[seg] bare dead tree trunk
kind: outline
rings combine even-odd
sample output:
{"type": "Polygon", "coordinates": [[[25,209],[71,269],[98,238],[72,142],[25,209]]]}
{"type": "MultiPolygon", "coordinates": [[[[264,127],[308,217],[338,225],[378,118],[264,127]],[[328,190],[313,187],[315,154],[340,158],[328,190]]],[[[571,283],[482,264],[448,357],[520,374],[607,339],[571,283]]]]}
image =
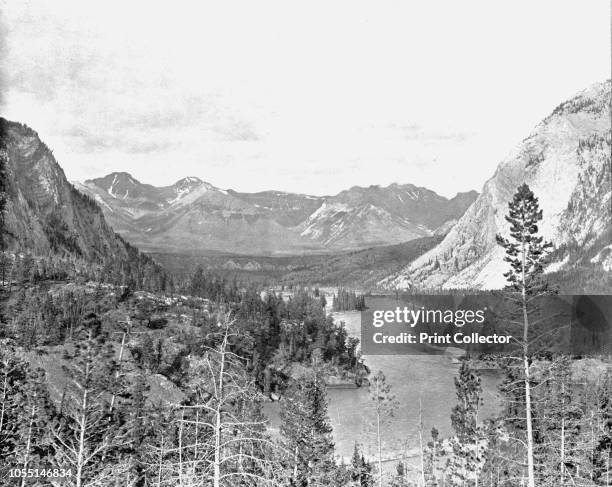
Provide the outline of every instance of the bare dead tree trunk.
{"type": "Polygon", "coordinates": [[[422,400],[419,396],[419,438],[420,452],[421,474],[421,482],[423,487],[425,487],[426,483],[425,474],[424,449],[423,438],[423,432],[422,409],[422,400]]]}
{"type": "MultiPolygon", "coordinates": [[[[594,427],[595,420],[594,417],[594,411],[591,411],[591,445],[590,449],[592,458],[594,458],[595,453],[596,443],[594,427]]],[[[589,474],[589,478],[592,483],[593,479],[594,473],[593,468],[590,468],[589,474]]]]}
{"type": "Polygon", "coordinates": [[[392,417],[397,405],[395,398],[391,392],[391,389],[382,371],[380,371],[371,379],[369,389],[370,395],[370,399],[374,402],[376,419],[375,424],[375,430],[377,442],[378,458],[378,487],[383,487],[382,452],[382,426],[384,421],[388,418],[392,417]]]}
{"type": "Polygon", "coordinates": [[[226,318],[220,345],[209,349],[203,361],[194,363],[193,376],[195,381],[194,386],[201,401],[192,405],[181,405],[182,410],[194,410],[196,414],[182,417],[180,429],[189,428],[184,434],[190,438],[195,431],[196,437],[195,442],[185,445],[181,440],[178,446],[179,464],[185,463],[184,459],[180,460],[183,450],[195,455],[191,464],[189,480],[184,476],[183,481],[185,487],[196,485],[207,485],[214,487],[243,484],[274,485],[269,470],[269,462],[263,452],[255,452],[253,445],[273,445],[261,432],[266,421],[241,415],[244,411],[237,404],[256,400],[257,394],[251,380],[244,369],[244,362],[230,350],[229,337],[238,335],[230,333],[231,322],[226,318]],[[249,471],[249,466],[255,466],[261,470],[249,471]],[[196,480],[194,475],[197,470],[200,477],[196,480]]]}
{"type": "Polygon", "coordinates": [[[298,463],[299,449],[297,445],[296,444],[294,455],[294,463],[293,478],[296,479],[297,479],[298,473],[298,463]]]}
{"type": "MultiPolygon", "coordinates": [[[[26,471],[30,460],[30,456],[32,441],[32,434],[35,416],[36,416],[36,402],[35,404],[37,394],[34,391],[34,401],[31,408],[30,412],[30,416],[28,426],[28,430],[24,455],[23,468],[26,471]]],[[[21,487],[24,487],[26,484],[26,476],[22,476],[21,481],[21,487]]]]}
{"type": "Polygon", "coordinates": [[[157,481],[157,487],[161,487],[162,483],[163,460],[164,454],[164,435],[162,430],[161,436],[161,440],[159,458],[158,470],[157,481]]]}
{"type": "MultiPolygon", "coordinates": [[[[124,331],[121,342],[119,354],[118,358],[117,369],[115,373],[115,381],[119,380],[120,374],[121,364],[123,359],[123,355],[127,336],[127,331],[124,331]]],[[[110,403],[109,409],[109,413],[112,414],[114,407],[116,399],[116,391],[113,392],[110,403]]]]}
{"type": "Polygon", "coordinates": [[[560,483],[561,487],[565,486],[565,383],[563,380],[561,385],[562,389],[562,394],[563,402],[562,406],[561,429],[561,434],[560,457],[560,483]]]}
{"type": "MultiPolygon", "coordinates": [[[[89,392],[87,388],[83,388],[82,403],[81,405],[82,409],[79,421],[79,432],[78,447],[76,459],[76,473],[75,478],[77,487],[81,487],[83,479],[83,471],[85,455],[85,438],[87,426],[87,417],[88,395],[89,392]]],[[[86,365],[86,379],[89,375],[89,362],[86,365]]]]}
{"type": "Polygon", "coordinates": [[[8,381],[8,362],[6,363],[7,367],[4,374],[3,383],[2,396],[0,408],[0,432],[1,434],[4,428],[6,410],[7,393],[8,381]]]}
{"type": "Polygon", "coordinates": [[[525,379],[525,395],[526,417],[527,439],[527,455],[528,477],[528,487],[535,487],[535,479],[533,449],[533,430],[532,417],[531,394],[530,375],[528,339],[529,323],[527,307],[526,284],[526,277],[525,273],[526,265],[526,253],[525,242],[523,238],[522,245],[522,262],[521,275],[522,279],[521,294],[524,327],[523,328],[523,363],[525,379]]]}
{"type": "Polygon", "coordinates": [[[215,442],[213,470],[213,487],[220,487],[220,442],[221,420],[221,415],[218,410],[215,415],[216,419],[215,428],[215,442]]]}
{"type": "MultiPolygon", "coordinates": [[[[222,426],[221,409],[223,402],[222,400],[217,402],[217,406],[215,412],[215,441],[213,471],[213,487],[220,487],[220,480],[221,476],[220,467],[221,430],[222,426]]],[[[220,398],[224,398],[224,383],[225,361],[226,350],[227,344],[228,330],[226,329],[222,346],[220,353],[220,368],[217,393],[220,398]]]]}
{"type": "MultiPolygon", "coordinates": [[[[377,404],[376,410],[377,430],[377,441],[378,459],[379,487],[383,487],[382,455],[382,449],[381,426],[381,413],[380,408],[377,404]]],[[[377,381],[377,390],[379,385],[377,381]]],[[[377,392],[378,395],[378,389],[377,392]]]]}
{"type": "Polygon", "coordinates": [[[475,487],[479,487],[479,476],[480,472],[479,453],[479,432],[478,423],[479,415],[480,397],[476,405],[475,438],[475,461],[476,465],[475,480],[475,487]]]}
{"type": "Polygon", "coordinates": [[[178,454],[179,462],[178,466],[179,470],[179,486],[183,487],[183,447],[182,443],[184,427],[184,417],[185,411],[184,407],[181,411],[181,417],[179,429],[178,444],[178,454]]]}
{"type": "Polygon", "coordinates": [[[96,378],[96,372],[102,363],[97,361],[90,330],[83,359],[77,363],[73,379],[73,392],[69,394],[69,405],[65,414],[68,421],[52,430],[55,451],[57,452],[57,461],[60,466],[69,465],[72,472],[72,479],[63,479],[76,487],[111,485],[112,479],[116,479],[118,475],[122,475],[121,466],[117,465],[114,469],[96,468],[99,458],[104,458],[113,447],[122,444],[122,433],[117,430],[110,430],[106,421],[106,409],[100,399],[104,392],[96,378]]]}

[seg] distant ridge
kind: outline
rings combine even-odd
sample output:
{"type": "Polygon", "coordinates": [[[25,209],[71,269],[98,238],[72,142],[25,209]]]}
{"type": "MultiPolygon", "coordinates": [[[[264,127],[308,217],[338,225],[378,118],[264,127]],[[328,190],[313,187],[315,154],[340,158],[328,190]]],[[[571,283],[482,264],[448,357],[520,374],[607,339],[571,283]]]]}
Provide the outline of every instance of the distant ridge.
{"type": "Polygon", "coordinates": [[[447,231],[477,197],[476,191],[460,193],[450,200],[430,190],[412,185],[393,184],[388,186],[353,187],[334,196],[323,197],[269,190],[256,193],[246,193],[218,188],[195,177],[186,177],[169,186],[159,187],[141,183],[127,172],[116,173],[74,184],[79,190],[95,199],[102,207],[106,217],[113,227],[135,245],[154,251],[221,251],[239,253],[281,254],[333,250],[350,250],[399,243],[447,231]]]}

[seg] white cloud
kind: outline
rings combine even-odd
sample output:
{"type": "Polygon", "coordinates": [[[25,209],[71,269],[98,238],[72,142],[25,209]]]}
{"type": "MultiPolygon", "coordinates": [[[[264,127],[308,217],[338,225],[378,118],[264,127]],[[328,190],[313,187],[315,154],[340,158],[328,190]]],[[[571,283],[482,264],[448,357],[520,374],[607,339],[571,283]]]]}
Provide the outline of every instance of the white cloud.
{"type": "Polygon", "coordinates": [[[502,2],[483,0],[412,2],[321,1],[129,2],[5,1],[2,5],[9,52],[4,67],[8,74],[3,115],[32,125],[51,147],[70,178],[82,179],[124,169],[143,181],[161,185],[192,174],[218,185],[243,190],[280,189],[329,195],[354,184],[384,184],[395,181],[421,184],[445,194],[480,187],[502,157],[559,103],[590,84],[609,77],[609,15],[607,3],[551,0],[502,2]]]}

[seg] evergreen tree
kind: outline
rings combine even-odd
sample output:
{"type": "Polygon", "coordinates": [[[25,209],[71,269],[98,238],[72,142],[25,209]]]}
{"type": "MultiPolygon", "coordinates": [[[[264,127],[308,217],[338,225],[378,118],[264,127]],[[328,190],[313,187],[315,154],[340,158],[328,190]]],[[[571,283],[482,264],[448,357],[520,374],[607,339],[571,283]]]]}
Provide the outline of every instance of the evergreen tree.
{"type": "Polygon", "coordinates": [[[349,311],[354,310],[361,311],[366,309],[365,296],[356,294],[355,291],[350,291],[343,288],[339,288],[338,293],[333,295],[332,309],[335,311],[349,311]]]}
{"type": "Polygon", "coordinates": [[[437,472],[437,459],[440,449],[440,443],[439,432],[434,426],[431,430],[431,441],[428,443],[423,468],[424,486],[430,486],[435,487],[438,485],[437,472]]]}
{"type": "Polygon", "coordinates": [[[592,394],[593,400],[589,402],[586,416],[590,418],[591,424],[589,430],[591,452],[586,455],[582,454],[585,463],[589,464],[590,480],[605,485],[611,485],[612,475],[612,375],[608,372],[605,376],[601,378],[593,389],[592,394]]]}
{"type": "Polygon", "coordinates": [[[290,478],[293,486],[328,486],[335,469],[335,465],[333,457],[334,447],[331,435],[332,430],[327,413],[327,404],[325,384],[320,374],[316,371],[298,381],[292,383],[281,406],[281,433],[283,437],[283,445],[289,457],[287,462],[290,478]]]}
{"type": "Polygon", "coordinates": [[[511,239],[507,239],[500,235],[496,236],[498,244],[504,248],[506,253],[505,261],[509,263],[511,268],[504,276],[508,282],[508,289],[521,295],[532,296],[548,289],[546,283],[541,279],[543,271],[543,266],[547,253],[552,249],[552,243],[545,241],[543,237],[539,235],[539,223],[543,217],[543,212],[539,207],[538,199],[526,184],[522,184],[517,190],[508,206],[509,210],[505,218],[510,225],[510,235],[511,239]]]}
{"type": "Polygon", "coordinates": [[[396,472],[394,477],[391,483],[391,487],[408,487],[408,482],[406,476],[406,468],[403,462],[399,461],[396,465],[396,472]]]}
{"type": "Polygon", "coordinates": [[[27,363],[18,357],[14,348],[3,344],[0,348],[0,479],[8,479],[8,469],[16,466],[14,454],[20,439],[23,409],[22,410],[28,378],[28,370],[27,363]]]}
{"type": "Polygon", "coordinates": [[[447,481],[452,485],[460,485],[464,486],[478,484],[478,477],[484,463],[483,453],[484,445],[483,431],[479,424],[479,410],[481,403],[482,390],[480,376],[470,367],[468,362],[464,361],[461,366],[458,375],[455,379],[455,386],[458,403],[453,409],[451,415],[451,425],[456,435],[451,439],[452,452],[448,461],[446,473],[447,481]]]}
{"type": "Polygon", "coordinates": [[[371,463],[367,462],[357,443],[355,443],[350,468],[350,477],[353,483],[357,487],[373,487],[374,481],[372,474],[372,468],[371,463]]]}
{"type": "MultiPolygon", "coordinates": [[[[13,262],[9,254],[3,249],[0,253],[0,285],[3,289],[7,289],[10,293],[11,283],[11,276],[12,272],[13,262]]],[[[1,238],[5,237],[0,237],[1,238]]]]}
{"type": "Polygon", "coordinates": [[[518,304],[522,316],[523,330],[522,350],[525,397],[526,447],[526,455],[528,487],[535,487],[534,443],[532,409],[532,400],[530,368],[529,329],[529,306],[530,298],[547,292],[547,285],[541,280],[544,260],[553,244],[545,241],[539,234],[538,222],[542,220],[543,213],[539,207],[538,200],[526,183],[518,187],[518,189],[509,205],[509,211],[505,218],[510,225],[510,240],[497,234],[496,238],[499,245],[503,247],[506,253],[505,261],[510,264],[510,270],[504,274],[508,282],[506,290],[510,293],[518,295],[518,304]]]}
{"type": "MultiPolygon", "coordinates": [[[[122,457],[126,458],[128,486],[132,481],[135,486],[144,485],[147,467],[146,450],[146,443],[147,437],[150,432],[151,423],[150,416],[153,416],[150,405],[147,404],[147,395],[149,388],[144,374],[140,373],[126,391],[120,391],[121,401],[117,401],[116,408],[109,404],[109,411],[111,415],[119,416],[121,423],[125,424],[127,435],[126,441],[121,452],[122,457]]],[[[126,386],[116,376],[119,388],[126,386]]]]}

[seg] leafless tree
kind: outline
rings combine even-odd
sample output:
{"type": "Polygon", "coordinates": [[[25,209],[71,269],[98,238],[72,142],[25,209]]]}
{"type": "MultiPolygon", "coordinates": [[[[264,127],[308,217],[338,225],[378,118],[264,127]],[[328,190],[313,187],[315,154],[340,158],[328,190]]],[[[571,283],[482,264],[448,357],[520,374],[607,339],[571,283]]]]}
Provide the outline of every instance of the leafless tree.
{"type": "Polygon", "coordinates": [[[275,485],[274,464],[269,452],[276,447],[266,435],[265,428],[266,421],[259,412],[259,393],[244,367],[244,361],[231,350],[231,341],[239,336],[233,328],[235,322],[226,314],[215,337],[216,345],[206,348],[201,358],[190,358],[190,386],[193,393],[193,402],[176,406],[177,414],[178,437],[174,448],[166,449],[164,454],[171,457],[170,466],[166,461],[166,468],[173,473],[175,484],[181,487],[252,485],[275,485]]]}

